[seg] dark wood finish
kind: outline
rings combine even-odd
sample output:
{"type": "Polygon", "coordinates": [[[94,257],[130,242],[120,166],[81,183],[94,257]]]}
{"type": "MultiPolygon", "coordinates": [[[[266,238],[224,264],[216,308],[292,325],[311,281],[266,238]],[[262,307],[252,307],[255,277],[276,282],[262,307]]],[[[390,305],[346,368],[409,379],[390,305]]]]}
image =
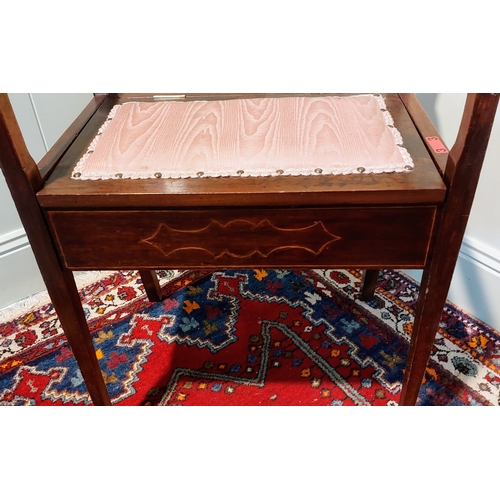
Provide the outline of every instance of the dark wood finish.
{"type": "MultiPolygon", "coordinates": [[[[402,174],[352,175],[343,176],[204,179],[81,181],[71,179],[71,172],[114,104],[137,100],[155,100],[155,94],[99,94],[44,159],[40,171],[27,152],[7,97],[3,94],[0,100],[0,162],[55,307],[95,404],[110,404],[100,372],[71,271],[75,269],[139,269],[149,300],[159,300],[162,294],[153,269],[169,268],[320,267],[361,267],[366,268],[361,297],[368,300],[373,295],[379,267],[425,268],[400,405],[415,404],[446,297],[477,183],[498,101],[497,94],[472,94],[468,96],[464,119],[456,144],[449,155],[436,154],[424,139],[437,132],[413,94],[384,94],[384,98],[416,166],[413,171],[402,174]]],[[[180,94],[161,95],[160,99],[231,99],[251,96],[247,94],[180,94]]]]}
{"type": "Polygon", "coordinates": [[[427,149],[429,154],[440,171],[441,175],[444,175],[448,158],[448,154],[444,153],[436,153],[430,146],[426,139],[428,137],[437,137],[442,140],[434,125],[425,112],[422,106],[414,94],[399,94],[402,101],[414,123],[423,143],[427,149]]]}
{"type": "Polygon", "coordinates": [[[37,167],[29,155],[10,104],[5,94],[0,94],[0,165],[14,200],[51,299],[93,401],[97,405],[110,405],[110,400],[99,367],[76,285],[72,273],[61,266],[41,210],[37,202],[34,190],[42,181],[37,167]]]}
{"type": "Polygon", "coordinates": [[[53,169],[58,163],[62,157],[73,143],[78,136],[82,129],[92,117],[104,101],[106,96],[101,94],[91,101],[76,119],[44,156],[41,160],[38,165],[41,177],[46,180],[52,172],[53,169]]]}
{"type": "Polygon", "coordinates": [[[363,271],[363,275],[360,287],[360,300],[365,301],[369,301],[373,299],[378,280],[380,269],[366,269],[363,271]]]}
{"type": "MultiPolygon", "coordinates": [[[[37,165],[30,155],[25,145],[24,140],[16,119],[9,100],[6,94],[0,94],[0,139],[1,153],[0,160],[7,184],[13,195],[15,203],[22,202],[22,194],[23,190],[27,190],[30,195],[34,194],[42,185],[42,179],[37,165]]],[[[31,207],[28,204],[27,210],[31,207]]],[[[24,212],[24,209],[17,209],[24,212]]]]}
{"type": "Polygon", "coordinates": [[[219,266],[226,268],[281,267],[303,267],[305,263],[312,267],[349,266],[353,267],[386,266],[408,268],[421,268],[425,266],[435,215],[435,207],[410,208],[406,207],[316,209],[207,209],[168,211],[48,211],[47,216],[62,259],[68,269],[130,269],[137,265],[138,255],[151,268],[201,268],[219,266]],[[87,245],[93,250],[89,254],[87,245]]]}
{"type": "Polygon", "coordinates": [[[420,386],[431,351],[453,275],[463,237],[472,205],[498,104],[499,94],[469,94],[466,104],[457,140],[450,153],[445,173],[446,180],[450,187],[447,202],[442,211],[434,246],[434,256],[424,271],[420,287],[420,292],[401,398],[405,402],[416,401],[420,386]]]}
{"type": "Polygon", "coordinates": [[[157,275],[155,270],[147,270],[141,269],[139,271],[143,285],[145,289],[148,298],[150,302],[160,302],[163,296],[157,275]]]}
{"type": "Polygon", "coordinates": [[[124,207],[145,208],[162,208],[236,206],[330,206],[335,199],[334,205],[371,205],[375,204],[392,205],[439,203],[445,200],[446,188],[405,107],[396,94],[383,94],[396,126],[404,136],[404,142],[416,165],[415,171],[389,175],[351,175],[312,177],[306,179],[298,177],[246,178],[243,184],[240,178],[188,179],[152,179],[129,182],[125,179],[94,182],[75,181],[71,176],[72,169],[82,155],[115,104],[135,99],[129,95],[111,97],[103,103],[38,194],[40,205],[45,208],[119,208],[124,207]]]}

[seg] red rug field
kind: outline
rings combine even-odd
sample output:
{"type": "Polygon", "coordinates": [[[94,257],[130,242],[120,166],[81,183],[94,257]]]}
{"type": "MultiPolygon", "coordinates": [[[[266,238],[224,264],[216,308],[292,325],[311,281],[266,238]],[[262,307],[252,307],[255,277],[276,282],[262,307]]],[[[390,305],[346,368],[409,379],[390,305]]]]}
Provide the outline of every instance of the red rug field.
{"type": "MultiPolygon", "coordinates": [[[[361,274],[354,270],[249,270],[218,272],[207,271],[159,272],[166,299],[157,305],[147,302],[138,273],[133,272],[111,273],[81,289],[83,304],[93,335],[93,342],[114,405],[234,405],[238,406],[397,405],[411,331],[417,286],[401,273],[386,270],[380,277],[375,299],[365,304],[357,299],[361,274]]],[[[46,303],[0,323],[0,405],[91,405],[85,385],[51,304],[46,303]]],[[[500,392],[500,334],[448,304],[445,311],[418,401],[418,405],[498,405],[500,392]]]]}

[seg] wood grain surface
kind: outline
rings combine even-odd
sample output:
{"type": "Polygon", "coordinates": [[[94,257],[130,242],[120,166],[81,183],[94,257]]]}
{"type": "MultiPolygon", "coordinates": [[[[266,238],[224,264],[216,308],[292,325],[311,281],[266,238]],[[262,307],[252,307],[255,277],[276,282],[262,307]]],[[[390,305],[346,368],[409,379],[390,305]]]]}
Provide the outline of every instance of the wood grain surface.
{"type": "Polygon", "coordinates": [[[422,207],[307,209],[252,209],[235,207],[226,209],[115,211],[47,211],[48,221],[58,246],[61,259],[69,269],[130,269],[134,268],[175,269],[211,267],[244,269],[258,267],[299,268],[389,267],[420,268],[425,265],[436,212],[435,207],[422,207]]]}
{"type": "Polygon", "coordinates": [[[387,111],[381,111],[385,103],[371,95],[337,97],[330,96],[318,97],[266,98],[180,102],[130,102],[116,107],[76,169],[76,177],[84,179],[143,178],[159,177],[174,178],[244,176],[311,175],[402,171],[413,162],[406,150],[396,144],[402,141],[387,111]]]}
{"type": "MultiPolygon", "coordinates": [[[[76,180],[72,176],[76,165],[85,153],[115,105],[130,102],[154,102],[151,95],[127,94],[116,94],[107,98],[73,142],[46,182],[42,190],[37,193],[38,200],[43,208],[120,208],[124,206],[142,208],[147,207],[242,206],[300,206],[342,204],[346,205],[428,203],[442,203],[446,194],[446,187],[416,128],[425,117],[422,110],[418,110],[410,116],[397,94],[381,94],[398,130],[404,139],[404,145],[408,150],[416,167],[410,171],[372,175],[329,175],[256,177],[194,178],[182,179],[162,178],[138,179],[132,182],[117,178],[97,182],[76,180]]],[[[200,101],[291,97],[286,94],[236,94],[196,95],[188,94],[185,102],[200,101]]],[[[320,97],[325,95],[301,94],[294,97],[320,97]]]]}

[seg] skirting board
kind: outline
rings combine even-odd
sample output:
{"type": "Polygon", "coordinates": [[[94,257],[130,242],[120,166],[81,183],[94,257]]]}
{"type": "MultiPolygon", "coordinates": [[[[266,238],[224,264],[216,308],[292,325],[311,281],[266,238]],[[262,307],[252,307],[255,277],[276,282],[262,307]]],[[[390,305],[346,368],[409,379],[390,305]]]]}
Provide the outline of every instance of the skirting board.
{"type": "MultiPolygon", "coordinates": [[[[465,235],[448,296],[448,300],[472,316],[480,320],[496,330],[500,331],[500,252],[495,249],[484,244],[473,238],[465,235]]],[[[422,275],[421,271],[401,270],[419,283],[422,275]]]]}
{"type": "Polygon", "coordinates": [[[24,231],[21,229],[0,236],[0,309],[10,305],[29,296],[45,289],[45,285],[43,281],[30,246],[24,231]]]}
{"type": "MultiPolygon", "coordinates": [[[[464,240],[457,264],[448,299],[457,306],[500,332],[500,252],[470,237],[466,236],[464,240]]],[[[46,289],[24,231],[20,229],[0,236],[0,309],[4,308],[46,289]]],[[[421,278],[421,271],[407,270],[401,271],[417,281],[421,278]]]]}
{"type": "MultiPolygon", "coordinates": [[[[0,235],[0,323],[12,320],[21,314],[25,314],[34,308],[47,304],[50,300],[28,240],[23,230],[18,230],[4,235],[0,235]]],[[[95,271],[91,272],[75,272],[76,285],[80,288],[100,280],[112,273],[111,271],[95,271]]]]}

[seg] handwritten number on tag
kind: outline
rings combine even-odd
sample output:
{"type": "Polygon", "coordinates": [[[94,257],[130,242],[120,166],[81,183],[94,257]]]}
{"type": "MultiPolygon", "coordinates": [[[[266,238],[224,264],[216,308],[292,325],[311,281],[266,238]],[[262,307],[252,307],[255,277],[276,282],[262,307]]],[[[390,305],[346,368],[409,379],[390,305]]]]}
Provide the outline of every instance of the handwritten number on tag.
{"type": "Polygon", "coordinates": [[[448,153],[449,151],[448,150],[441,140],[436,136],[430,136],[425,138],[435,153],[442,154],[448,153]]]}

